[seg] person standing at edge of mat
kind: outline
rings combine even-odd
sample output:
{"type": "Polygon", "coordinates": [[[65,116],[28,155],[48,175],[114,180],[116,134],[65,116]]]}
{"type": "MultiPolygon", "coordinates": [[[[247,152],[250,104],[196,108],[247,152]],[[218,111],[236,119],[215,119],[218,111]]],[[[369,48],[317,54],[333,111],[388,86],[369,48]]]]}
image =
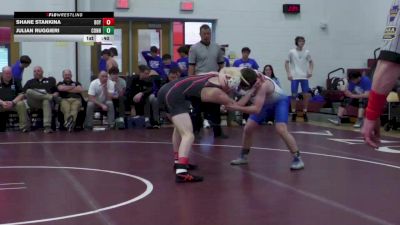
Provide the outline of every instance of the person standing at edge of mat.
{"type": "Polygon", "coordinates": [[[297,102],[296,98],[298,94],[298,87],[300,83],[302,90],[304,108],[303,109],[303,117],[305,122],[309,121],[308,120],[307,113],[308,104],[311,97],[309,90],[309,80],[312,76],[313,68],[314,66],[309,50],[304,49],[305,42],[305,38],[301,36],[297,36],[295,39],[296,48],[290,50],[288,58],[285,62],[285,67],[287,74],[288,78],[291,82],[291,90],[292,94],[291,103],[292,118],[292,122],[296,121],[297,114],[296,113],[296,106],[297,102]]]}

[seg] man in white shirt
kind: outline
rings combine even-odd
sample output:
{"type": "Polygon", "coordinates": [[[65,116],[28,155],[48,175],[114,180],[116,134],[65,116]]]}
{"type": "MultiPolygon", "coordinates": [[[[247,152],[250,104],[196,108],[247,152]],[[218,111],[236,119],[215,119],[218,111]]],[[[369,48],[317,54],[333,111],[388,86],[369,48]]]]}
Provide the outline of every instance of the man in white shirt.
{"type": "Polygon", "coordinates": [[[304,103],[303,113],[304,121],[306,122],[308,121],[307,112],[308,103],[311,96],[308,91],[309,91],[309,84],[308,79],[311,78],[314,66],[311,57],[309,50],[304,49],[305,39],[304,37],[299,36],[295,38],[296,48],[290,50],[288,58],[285,63],[285,67],[287,74],[288,78],[291,82],[291,87],[292,97],[291,101],[292,121],[295,122],[296,120],[296,99],[298,92],[298,88],[299,84],[301,85],[303,97],[303,105],[304,103]]]}
{"type": "Polygon", "coordinates": [[[108,73],[104,71],[101,71],[98,76],[98,79],[93,80],[89,86],[88,95],[88,102],[86,111],[85,128],[89,130],[93,128],[93,119],[94,111],[96,108],[107,112],[107,116],[109,128],[114,128],[114,122],[115,114],[112,99],[115,90],[115,86],[114,82],[108,79],[108,73]]]}

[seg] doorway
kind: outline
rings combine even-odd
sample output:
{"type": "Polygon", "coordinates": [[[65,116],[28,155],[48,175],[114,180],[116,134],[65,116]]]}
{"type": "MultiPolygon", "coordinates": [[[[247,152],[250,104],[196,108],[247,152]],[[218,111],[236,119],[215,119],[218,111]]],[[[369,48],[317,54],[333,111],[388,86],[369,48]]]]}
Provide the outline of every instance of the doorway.
{"type": "Polygon", "coordinates": [[[91,51],[91,71],[93,71],[93,75],[97,75],[99,72],[99,65],[101,54],[102,49],[109,47],[116,47],[118,51],[118,55],[116,58],[119,63],[119,67],[121,74],[125,75],[130,72],[129,63],[129,22],[125,21],[116,21],[115,24],[114,34],[114,38],[115,38],[113,42],[109,42],[97,43],[92,46],[91,51]]]}
{"type": "Polygon", "coordinates": [[[137,71],[138,66],[141,64],[147,64],[142,55],[142,51],[149,51],[151,46],[156,46],[159,50],[160,58],[163,54],[170,53],[170,22],[157,23],[153,22],[132,22],[132,40],[133,46],[132,50],[133,54],[132,69],[133,71],[137,71]]]}

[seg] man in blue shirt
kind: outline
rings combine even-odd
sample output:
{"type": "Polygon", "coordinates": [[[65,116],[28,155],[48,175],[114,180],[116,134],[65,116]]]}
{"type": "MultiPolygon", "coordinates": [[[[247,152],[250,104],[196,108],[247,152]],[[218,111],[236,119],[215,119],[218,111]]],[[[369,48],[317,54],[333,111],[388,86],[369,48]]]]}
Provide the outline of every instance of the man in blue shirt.
{"type": "Polygon", "coordinates": [[[152,46],[150,49],[150,51],[142,51],[142,55],[146,61],[148,66],[153,70],[154,70],[162,77],[166,77],[166,75],[164,72],[163,67],[163,63],[161,58],[158,54],[158,49],[156,46],[152,46]]]}
{"type": "Polygon", "coordinates": [[[233,67],[242,67],[251,68],[257,70],[258,70],[259,66],[255,60],[248,57],[250,56],[251,51],[248,47],[244,47],[243,49],[242,47],[242,58],[240,59],[235,60],[233,64],[233,67]]]}
{"type": "Polygon", "coordinates": [[[171,55],[169,54],[164,54],[162,58],[164,74],[160,76],[164,82],[168,80],[168,77],[167,77],[171,68],[174,68],[179,67],[177,63],[173,61],[171,55]]]}
{"type": "Polygon", "coordinates": [[[225,64],[224,63],[224,67],[230,67],[230,63],[229,58],[225,56],[226,51],[224,47],[221,47],[221,51],[223,52],[225,64]]]}
{"type": "Polygon", "coordinates": [[[31,61],[30,57],[26,55],[22,55],[19,60],[17,60],[15,64],[12,67],[12,71],[13,79],[18,80],[22,80],[23,74],[24,69],[28,67],[31,63],[31,61]]]}
{"type": "Polygon", "coordinates": [[[174,67],[176,68],[171,68],[169,71],[168,78],[168,82],[179,79],[181,76],[181,71],[179,67],[174,67]]]}
{"type": "Polygon", "coordinates": [[[177,63],[180,69],[181,73],[181,77],[189,76],[188,75],[188,69],[189,65],[188,60],[188,53],[189,51],[187,47],[185,46],[180,46],[177,51],[181,57],[177,61],[177,63]]]}
{"type": "Polygon", "coordinates": [[[98,67],[100,73],[100,71],[107,71],[107,61],[111,56],[110,50],[109,49],[105,49],[101,52],[101,56],[98,67]]]}
{"type": "Polygon", "coordinates": [[[349,104],[358,107],[358,118],[356,122],[353,127],[356,128],[360,128],[362,125],[364,114],[365,109],[367,105],[369,93],[371,89],[371,80],[366,76],[362,76],[360,72],[356,71],[357,72],[350,72],[348,75],[349,84],[347,89],[344,91],[345,97],[338,110],[337,119],[329,119],[330,122],[336,125],[340,125],[343,116],[346,110],[346,108],[349,104]]]}

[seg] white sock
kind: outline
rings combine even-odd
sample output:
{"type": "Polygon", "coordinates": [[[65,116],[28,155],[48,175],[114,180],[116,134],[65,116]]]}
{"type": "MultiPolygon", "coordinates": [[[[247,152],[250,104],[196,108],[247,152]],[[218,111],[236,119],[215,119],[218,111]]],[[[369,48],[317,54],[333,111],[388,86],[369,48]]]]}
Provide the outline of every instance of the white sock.
{"type": "Polygon", "coordinates": [[[185,173],[187,173],[187,169],[176,169],[176,174],[185,173]]]}

